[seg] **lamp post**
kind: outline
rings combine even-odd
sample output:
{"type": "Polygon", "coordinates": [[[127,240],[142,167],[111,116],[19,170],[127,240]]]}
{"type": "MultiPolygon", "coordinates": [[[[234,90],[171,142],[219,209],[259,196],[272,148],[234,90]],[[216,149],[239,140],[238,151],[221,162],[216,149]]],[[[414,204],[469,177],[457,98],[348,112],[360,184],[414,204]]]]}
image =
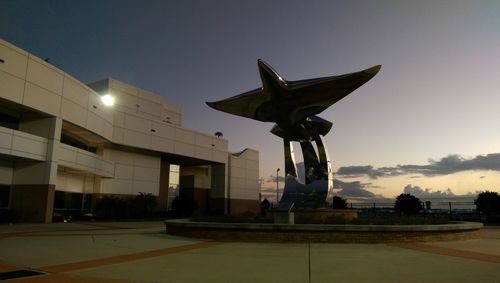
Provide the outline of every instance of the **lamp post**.
{"type": "Polygon", "coordinates": [[[276,189],[277,199],[276,204],[278,204],[279,200],[279,194],[278,196],[279,188],[279,174],[278,176],[280,169],[281,168],[277,168],[276,173],[276,189]]]}

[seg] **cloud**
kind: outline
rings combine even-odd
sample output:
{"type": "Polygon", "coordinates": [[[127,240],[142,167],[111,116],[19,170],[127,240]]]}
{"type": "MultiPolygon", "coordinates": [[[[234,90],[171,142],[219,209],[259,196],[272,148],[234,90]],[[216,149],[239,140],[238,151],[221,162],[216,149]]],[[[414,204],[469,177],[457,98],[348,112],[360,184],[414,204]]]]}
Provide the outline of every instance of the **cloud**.
{"type": "Polygon", "coordinates": [[[449,188],[443,191],[441,190],[433,190],[429,188],[422,189],[421,187],[417,186],[413,186],[409,184],[404,187],[403,192],[404,193],[413,195],[419,198],[427,199],[431,198],[450,199],[455,199],[465,197],[474,197],[481,191],[469,192],[463,195],[457,195],[449,188]]]}
{"type": "Polygon", "coordinates": [[[421,187],[417,186],[413,186],[409,184],[404,187],[403,192],[404,193],[413,195],[419,198],[445,198],[454,197],[456,196],[452,191],[449,187],[446,191],[436,190],[438,191],[433,191],[429,188],[423,189],[421,187]]]}
{"type": "Polygon", "coordinates": [[[340,180],[336,179],[335,178],[333,184],[334,188],[341,189],[337,194],[343,197],[351,197],[360,198],[358,197],[367,198],[375,198],[376,196],[375,194],[369,191],[364,189],[364,184],[358,181],[348,182],[344,182],[340,180]]]}
{"type": "Polygon", "coordinates": [[[372,188],[381,189],[384,187],[376,185],[375,185],[372,183],[362,183],[363,188],[372,188]]]}
{"type": "MultiPolygon", "coordinates": [[[[263,200],[266,198],[270,201],[275,202],[276,200],[276,187],[272,188],[273,187],[262,187],[260,191],[261,195],[261,199],[263,200]]],[[[280,187],[278,193],[280,197],[282,196],[283,192],[283,188],[280,187]]]]}
{"type": "MultiPolygon", "coordinates": [[[[426,176],[431,176],[446,175],[464,171],[479,170],[485,170],[500,171],[500,153],[491,153],[493,154],[479,155],[471,159],[467,159],[459,155],[449,155],[438,160],[429,159],[429,164],[425,165],[398,165],[394,167],[386,167],[374,168],[370,165],[364,166],[352,166],[340,167],[336,174],[349,178],[367,176],[372,179],[376,179],[380,177],[387,177],[411,174],[420,174],[426,176]]],[[[415,179],[415,176],[410,177],[415,179]]]]}
{"type": "MultiPolygon", "coordinates": [[[[276,176],[274,175],[270,175],[266,181],[267,182],[276,183],[276,176]]],[[[283,182],[285,181],[285,177],[283,176],[279,176],[278,179],[279,182],[283,182]]]]}
{"type": "Polygon", "coordinates": [[[337,174],[345,176],[351,178],[359,177],[365,175],[367,175],[371,178],[375,178],[383,176],[383,173],[378,170],[374,169],[372,165],[368,165],[366,166],[354,166],[340,167],[338,171],[337,170],[337,174]]]}

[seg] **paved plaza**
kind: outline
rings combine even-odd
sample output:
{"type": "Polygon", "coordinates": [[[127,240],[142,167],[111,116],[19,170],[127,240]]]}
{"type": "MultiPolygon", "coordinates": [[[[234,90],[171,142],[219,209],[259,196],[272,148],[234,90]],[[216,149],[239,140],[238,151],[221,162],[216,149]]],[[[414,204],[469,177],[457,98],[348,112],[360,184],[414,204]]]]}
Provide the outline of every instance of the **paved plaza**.
{"type": "Polygon", "coordinates": [[[239,282],[420,282],[500,282],[500,227],[486,227],[482,230],[480,239],[448,242],[389,244],[252,243],[207,241],[167,235],[162,222],[95,222],[73,223],[0,225],[0,281],[13,282],[239,282]],[[11,272],[17,270],[38,271],[40,275],[12,278],[27,274],[11,272]]]}

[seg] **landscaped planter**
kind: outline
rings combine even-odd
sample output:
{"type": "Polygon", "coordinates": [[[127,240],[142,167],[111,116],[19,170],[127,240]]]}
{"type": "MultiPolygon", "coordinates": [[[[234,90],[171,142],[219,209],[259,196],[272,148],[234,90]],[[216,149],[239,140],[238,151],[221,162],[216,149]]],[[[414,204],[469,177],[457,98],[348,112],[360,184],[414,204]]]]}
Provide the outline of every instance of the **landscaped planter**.
{"type": "Polygon", "coordinates": [[[455,222],[450,224],[428,225],[339,225],[317,224],[289,224],[249,223],[228,223],[194,222],[187,219],[165,221],[166,230],[168,234],[190,237],[226,241],[267,241],[280,242],[284,241],[303,242],[326,242],[359,243],[402,242],[416,242],[462,240],[478,238],[483,224],[472,222],[455,222]]]}

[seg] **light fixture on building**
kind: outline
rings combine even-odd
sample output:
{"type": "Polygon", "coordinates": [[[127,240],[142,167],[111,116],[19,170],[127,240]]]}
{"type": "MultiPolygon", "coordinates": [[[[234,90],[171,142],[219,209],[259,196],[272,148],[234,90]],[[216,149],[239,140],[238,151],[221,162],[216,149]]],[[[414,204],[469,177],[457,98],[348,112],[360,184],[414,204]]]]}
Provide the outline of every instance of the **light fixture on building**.
{"type": "Polygon", "coordinates": [[[106,106],[113,106],[115,101],[115,99],[112,95],[108,94],[104,94],[106,95],[101,96],[101,99],[102,103],[106,106]]]}

